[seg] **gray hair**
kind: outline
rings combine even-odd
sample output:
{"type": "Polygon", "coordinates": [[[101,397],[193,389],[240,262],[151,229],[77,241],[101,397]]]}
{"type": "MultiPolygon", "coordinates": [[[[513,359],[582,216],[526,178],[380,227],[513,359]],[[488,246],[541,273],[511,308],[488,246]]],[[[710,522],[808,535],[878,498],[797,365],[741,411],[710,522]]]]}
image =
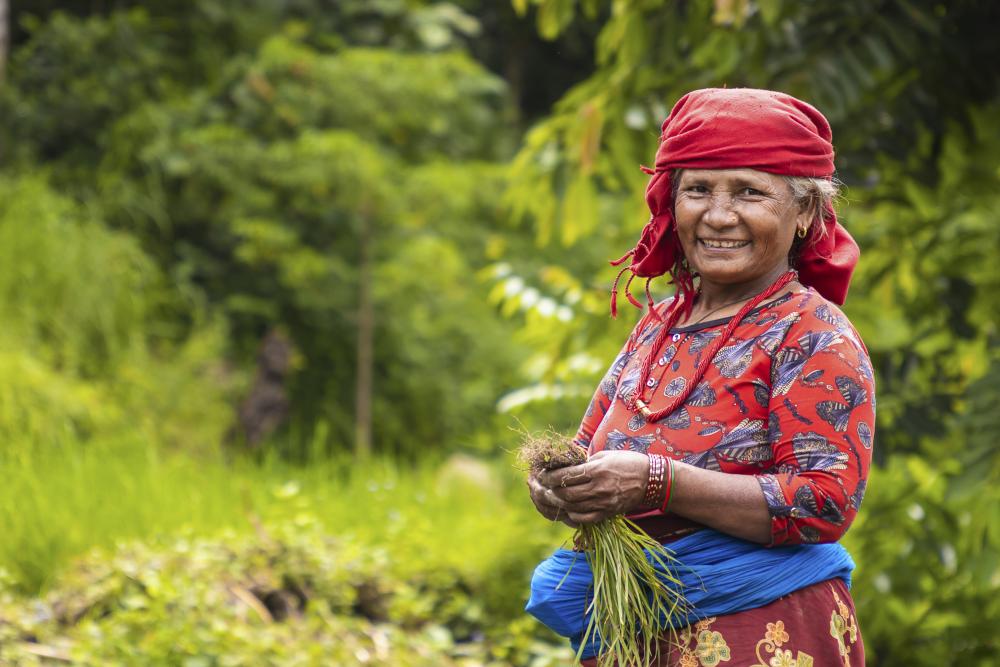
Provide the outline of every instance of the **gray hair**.
{"type": "Polygon", "coordinates": [[[783,176],[784,180],[788,183],[793,198],[801,210],[808,210],[812,212],[812,218],[811,227],[816,227],[817,239],[827,234],[824,223],[826,218],[826,211],[832,210],[833,204],[840,194],[840,183],[835,179],[783,176]]]}

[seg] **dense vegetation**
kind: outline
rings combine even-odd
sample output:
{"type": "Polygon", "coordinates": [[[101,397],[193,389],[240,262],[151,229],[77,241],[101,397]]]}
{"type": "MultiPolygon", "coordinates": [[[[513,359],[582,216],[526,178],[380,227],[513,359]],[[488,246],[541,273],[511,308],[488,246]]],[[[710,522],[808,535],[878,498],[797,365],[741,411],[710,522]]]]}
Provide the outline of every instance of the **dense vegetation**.
{"type": "Polygon", "coordinates": [[[683,91],[709,85],[776,87],[815,102],[833,122],[841,179],[848,185],[841,216],[862,245],[863,257],[846,309],[870,348],[878,376],[877,463],[859,520],[845,539],[859,565],[854,587],[870,662],[875,665],[994,665],[1000,658],[1000,455],[998,451],[1000,259],[1000,106],[996,9],[991,2],[719,0],[444,2],[392,0],[249,2],[166,2],[24,3],[11,14],[12,45],[0,88],[0,451],[0,663],[226,665],[261,656],[273,664],[564,664],[568,653],[520,612],[530,567],[566,534],[534,516],[506,453],[519,439],[511,426],[572,428],[609,358],[633,323],[607,318],[608,259],[626,249],[644,220],[640,164],[652,158],[659,122],[683,91]]]}

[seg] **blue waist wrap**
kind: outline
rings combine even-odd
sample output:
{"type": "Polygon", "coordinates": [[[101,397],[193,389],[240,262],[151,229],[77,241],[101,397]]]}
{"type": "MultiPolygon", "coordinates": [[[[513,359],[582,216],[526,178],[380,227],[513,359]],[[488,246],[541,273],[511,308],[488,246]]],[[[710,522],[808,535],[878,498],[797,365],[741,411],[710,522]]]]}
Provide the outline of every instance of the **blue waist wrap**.
{"type": "MultiPolygon", "coordinates": [[[[682,627],[706,617],[735,613],[764,606],[783,596],[816,583],[839,577],[849,586],[855,564],[846,549],[839,544],[800,545],[768,548],[704,528],[667,545],[679,563],[672,573],[683,582],[682,592],[690,608],[688,615],[673,622],[674,627],[682,627]]],[[[575,651],[579,649],[589,618],[587,611],[592,591],[593,575],[585,554],[565,549],[559,549],[535,568],[526,610],[557,634],[569,638],[575,651]]],[[[582,657],[587,658],[600,654],[599,638],[594,637],[583,650],[582,657]]]]}

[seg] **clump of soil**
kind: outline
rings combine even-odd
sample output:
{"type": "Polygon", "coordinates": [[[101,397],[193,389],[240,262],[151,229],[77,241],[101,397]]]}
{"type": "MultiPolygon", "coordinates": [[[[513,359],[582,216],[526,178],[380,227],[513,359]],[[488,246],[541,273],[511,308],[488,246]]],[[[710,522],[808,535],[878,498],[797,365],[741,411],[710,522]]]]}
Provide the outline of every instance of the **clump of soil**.
{"type": "Polygon", "coordinates": [[[546,431],[535,434],[526,434],[517,454],[517,460],[520,467],[533,474],[545,471],[554,470],[587,462],[587,452],[562,435],[551,431],[546,431]]]}

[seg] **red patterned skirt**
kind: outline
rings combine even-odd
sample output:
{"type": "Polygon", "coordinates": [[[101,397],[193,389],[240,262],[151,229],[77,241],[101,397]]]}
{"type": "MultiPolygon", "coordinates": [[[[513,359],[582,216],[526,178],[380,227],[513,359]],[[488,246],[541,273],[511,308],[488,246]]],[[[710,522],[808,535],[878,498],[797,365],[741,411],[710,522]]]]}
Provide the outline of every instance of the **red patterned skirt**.
{"type": "MultiPolygon", "coordinates": [[[[737,613],[707,618],[678,632],[679,646],[663,639],[659,667],[856,667],[865,665],[863,644],[856,619],[853,601],[844,582],[838,578],[815,584],[797,591],[762,607],[737,613]]],[[[583,667],[597,667],[597,658],[582,661],[583,667]]]]}

